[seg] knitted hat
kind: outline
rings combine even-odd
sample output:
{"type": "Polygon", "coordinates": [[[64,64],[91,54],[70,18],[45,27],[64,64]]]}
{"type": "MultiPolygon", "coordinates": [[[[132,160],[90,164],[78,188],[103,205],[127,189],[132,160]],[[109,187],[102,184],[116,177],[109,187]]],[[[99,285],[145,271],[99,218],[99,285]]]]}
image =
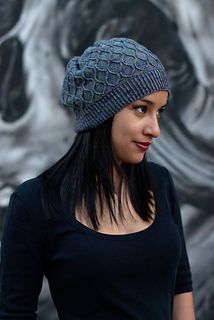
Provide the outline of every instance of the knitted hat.
{"type": "Polygon", "coordinates": [[[169,91],[169,86],[167,77],[163,66],[157,56],[143,46],[131,39],[125,38],[114,38],[107,40],[102,40],[98,41],[92,46],[87,48],[81,56],[74,57],[68,62],[62,90],[61,97],[61,101],[64,106],[72,107],[76,115],[75,131],[79,132],[96,127],[119,111],[124,107],[132,102],[156,91],[165,90],[169,91]]]}

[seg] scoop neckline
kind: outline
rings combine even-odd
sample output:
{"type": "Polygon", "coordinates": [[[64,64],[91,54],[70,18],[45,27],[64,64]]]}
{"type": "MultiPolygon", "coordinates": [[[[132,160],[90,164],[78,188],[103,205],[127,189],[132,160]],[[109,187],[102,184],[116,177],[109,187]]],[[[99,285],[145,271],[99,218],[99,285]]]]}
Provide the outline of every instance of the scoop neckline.
{"type": "Polygon", "coordinates": [[[96,236],[94,237],[112,240],[125,240],[134,239],[147,234],[151,232],[155,227],[159,218],[158,210],[157,197],[156,192],[153,190],[156,206],[156,210],[155,217],[151,225],[150,225],[146,228],[135,232],[120,234],[114,234],[97,231],[85,225],[78,220],[72,215],[70,214],[62,207],[57,203],[56,209],[58,208],[57,212],[58,211],[62,211],[63,213],[64,218],[72,225],[78,228],[76,229],[79,230],[91,236],[96,236]]]}
{"type": "Polygon", "coordinates": [[[116,240],[124,240],[134,238],[136,238],[144,234],[146,234],[152,230],[154,230],[153,229],[157,223],[157,219],[158,215],[157,212],[156,212],[154,220],[151,225],[150,225],[144,229],[137,231],[129,233],[119,234],[114,234],[97,231],[85,225],[71,215],[68,217],[72,224],[75,224],[78,228],[80,230],[88,234],[96,237],[109,239],[116,240]]]}

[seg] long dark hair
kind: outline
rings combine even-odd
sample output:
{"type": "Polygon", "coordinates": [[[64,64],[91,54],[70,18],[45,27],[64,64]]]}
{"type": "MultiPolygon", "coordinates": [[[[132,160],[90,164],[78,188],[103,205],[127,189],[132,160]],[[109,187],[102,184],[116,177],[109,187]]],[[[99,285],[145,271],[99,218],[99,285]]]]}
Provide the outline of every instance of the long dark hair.
{"type": "Polygon", "coordinates": [[[113,220],[118,223],[115,213],[115,187],[113,179],[113,168],[116,170],[120,177],[118,196],[118,209],[120,218],[124,217],[121,204],[121,191],[123,182],[125,182],[131,202],[136,212],[146,221],[151,221],[151,213],[150,205],[153,200],[151,193],[152,188],[150,182],[146,157],[140,164],[126,164],[118,165],[112,148],[111,137],[112,118],[111,118],[95,128],[77,134],[71,147],[65,155],[51,167],[42,173],[43,189],[42,200],[45,212],[48,217],[51,217],[52,209],[51,203],[53,199],[60,201],[63,206],[75,217],[75,209],[84,205],[84,209],[94,229],[98,230],[99,226],[99,222],[97,206],[97,200],[99,205],[99,209],[102,215],[103,203],[107,206],[111,220],[113,220]]]}

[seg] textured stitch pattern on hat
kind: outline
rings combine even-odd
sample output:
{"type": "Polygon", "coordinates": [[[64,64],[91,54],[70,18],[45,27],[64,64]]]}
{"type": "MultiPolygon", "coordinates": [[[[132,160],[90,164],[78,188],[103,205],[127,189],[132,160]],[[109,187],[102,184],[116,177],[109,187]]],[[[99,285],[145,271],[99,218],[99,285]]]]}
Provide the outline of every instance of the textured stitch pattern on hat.
{"type": "Polygon", "coordinates": [[[152,92],[160,90],[169,90],[168,80],[163,66],[158,58],[149,50],[132,39],[122,38],[113,38],[113,39],[97,41],[94,45],[86,49],[80,57],[75,57],[70,60],[67,66],[61,97],[61,101],[64,106],[72,107],[76,115],[76,131],[81,131],[95,127],[113,115],[126,105],[152,92]]]}

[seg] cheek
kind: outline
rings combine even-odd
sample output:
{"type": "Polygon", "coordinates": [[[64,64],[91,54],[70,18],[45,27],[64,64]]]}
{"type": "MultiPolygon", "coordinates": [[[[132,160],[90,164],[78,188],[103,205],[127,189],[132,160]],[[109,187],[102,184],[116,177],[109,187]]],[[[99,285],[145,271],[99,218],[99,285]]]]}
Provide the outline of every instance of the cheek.
{"type": "Polygon", "coordinates": [[[126,118],[124,121],[116,122],[113,124],[112,129],[112,142],[114,147],[114,145],[116,146],[120,145],[120,146],[124,145],[131,139],[132,131],[126,118]]]}
{"type": "Polygon", "coordinates": [[[135,153],[135,146],[133,141],[137,139],[141,136],[142,132],[142,119],[138,119],[133,112],[128,109],[123,109],[122,111],[116,114],[113,120],[112,125],[112,147],[117,158],[123,161],[130,161],[129,157],[135,153]]]}
{"type": "Polygon", "coordinates": [[[115,153],[116,154],[118,153],[121,148],[123,148],[124,143],[125,145],[126,138],[124,132],[123,134],[123,130],[119,130],[121,129],[117,127],[118,128],[113,129],[112,132],[112,146],[115,153]]]}
{"type": "Polygon", "coordinates": [[[134,131],[134,127],[136,126],[136,121],[137,120],[133,119],[133,114],[128,110],[122,110],[122,111],[115,115],[112,125],[112,137],[115,139],[123,138],[127,138],[131,136],[132,135],[134,131]]]}
{"type": "Polygon", "coordinates": [[[132,123],[130,120],[126,119],[120,123],[115,123],[115,124],[112,128],[112,146],[115,154],[119,161],[125,161],[129,154],[132,154],[132,147],[133,149],[134,145],[132,145],[132,142],[136,136],[136,133],[137,129],[135,125],[134,127],[132,123]]]}
{"type": "Polygon", "coordinates": [[[123,119],[119,119],[115,118],[112,124],[112,147],[117,158],[118,158],[118,156],[124,148],[128,138],[127,135],[127,128],[125,128],[123,119]],[[122,121],[117,121],[120,120],[122,121]]]}

